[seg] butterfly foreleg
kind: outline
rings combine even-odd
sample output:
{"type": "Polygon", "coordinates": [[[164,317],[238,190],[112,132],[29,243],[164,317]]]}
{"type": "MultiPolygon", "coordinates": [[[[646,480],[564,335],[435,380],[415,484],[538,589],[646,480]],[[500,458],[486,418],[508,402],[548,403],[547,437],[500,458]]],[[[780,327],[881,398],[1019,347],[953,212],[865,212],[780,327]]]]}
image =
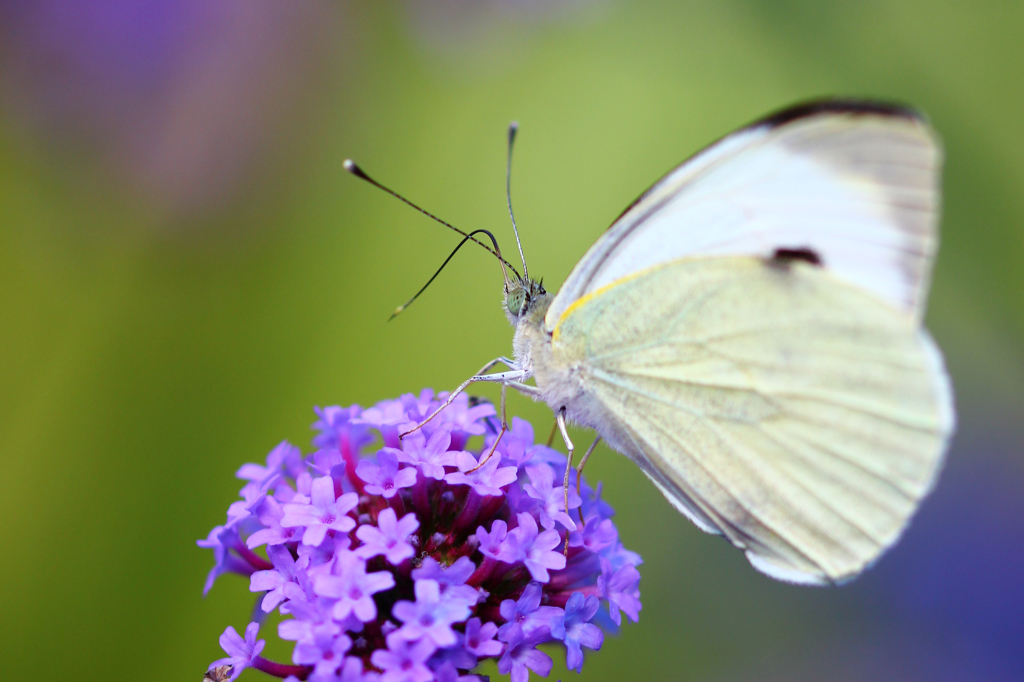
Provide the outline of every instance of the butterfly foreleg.
{"type": "Polygon", "coordinates": [[[399,434],[399,440],[421,428],[452,403],[458,395],[465,391],[468,386],[473,383],[483,381],[499,382],[503,383],[517,379],[525,379],[530,375],[520,368],[516,362],[505,357],[499,357],[485,364],[476,374],[465,381],[448,396],[446,400],[425,419],[410,430],[399,434]],[[511,371],[492,374],[484,374],[497,364],[504,364],[509,367],[511,371]]]}
{"type": "MultiPolygon", "coordinates": [[[[501,382],[500,406],[501,418],[501,428],[497,437],[487,454],[480,461],[477,466],[466,473],[471,473],[482,467],[489,459],[496,449],[497,446],[503,436],[509,428],[507,419],[506,404],[507,389],[511,387],[527,395],[534,396],[539,396],[541,392],[539,388],[517,381],[510,380],[501,382]]],[[[524,376],[520,378],[528,378],[529,374],[524,369],[524,376]]],[[[512,372],[502,373],[503,374],[512,374],[512,372]]]]}
{"type": "Polygon", "coordinates": [[[501,383],[500,400],[501,427],[497,436],[491,447],[484,457],[482,457],[478,464],[474,467],[465,473],[471,473],[476,471],[485,465],[495,451],[503,436],[508,429],[506,410],[507,383],[501,383]]]}

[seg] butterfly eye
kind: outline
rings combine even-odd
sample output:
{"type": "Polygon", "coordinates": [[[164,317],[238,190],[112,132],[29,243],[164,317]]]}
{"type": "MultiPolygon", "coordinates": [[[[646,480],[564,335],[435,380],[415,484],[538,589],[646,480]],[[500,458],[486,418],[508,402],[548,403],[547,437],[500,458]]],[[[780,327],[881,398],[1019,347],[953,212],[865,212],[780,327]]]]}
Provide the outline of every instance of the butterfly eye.
{"type": "Polygon", "coordinates": [[[526,292],[520,288],[515,288],[506,296],[506,307],[510,314],[517,317],[519,316],[526,300],[526,292]]]}

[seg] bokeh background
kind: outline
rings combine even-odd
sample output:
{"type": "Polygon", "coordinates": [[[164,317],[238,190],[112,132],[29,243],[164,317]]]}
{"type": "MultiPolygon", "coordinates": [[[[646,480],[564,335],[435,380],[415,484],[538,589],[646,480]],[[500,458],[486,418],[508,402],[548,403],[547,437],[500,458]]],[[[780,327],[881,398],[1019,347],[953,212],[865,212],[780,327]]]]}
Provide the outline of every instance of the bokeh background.
{"type": "MultiPolygon", "coordinates": [[[[836,94],[900,99],[926,110],[944,140],[947,154],[942,241],[927,321],[945,354],[956,386],[960,425],[944,474],[902,541],[869,573],[842,589],[807,589],[778,584],[753,571],[739,553],[688,524],[623,457],[599,448],[587,471],[604,482],[625,542],[644,556],[642,618],[587,661],[582,678],[723,681],[1020,680],[1024,664],[1024,8],[1020,1],[961,3],[880,0],[847,3],[735,0],[413,0],[316,2],[101,0],[86,3],[1,1],[0,6],[0,456],[6,482],[0,495],[0,677],[15,680],[199,680],[226,625],[244,626],[253,601],[243,580],[224,579],[204,601],[199,594],[212,557],[193,543],[220,521],[239,486],[232,473],[286,437],[308,449],[313,405],[369,403],[427,386],[449,390],[489,358],[509,352],[511,332],[500,310],[500,277],[494,261],[468,248],[413,307],[390,324],[387,315],[421,285],[455,243],[454,235],[342,171],[341,161],[351,155],[373,174],[460,227],[492,229],[512,249],[504,196],[504,129],[512,118],[522,123],[512,190],[530,267],[554,289],[616,214],[662,173],[707,143],[774,108],[808,97],[836,94]]],[[[548,410],[515,397],[510,408],[547,433],[548,410]]]]}

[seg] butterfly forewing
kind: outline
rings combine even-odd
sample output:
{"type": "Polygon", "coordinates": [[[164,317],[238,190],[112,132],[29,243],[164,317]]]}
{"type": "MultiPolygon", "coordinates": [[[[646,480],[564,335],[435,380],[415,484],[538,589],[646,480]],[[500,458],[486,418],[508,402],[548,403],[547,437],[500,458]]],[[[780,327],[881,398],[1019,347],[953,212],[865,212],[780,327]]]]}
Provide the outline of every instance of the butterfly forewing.
{"type": "Polygon", "coordinates": [[[750,255],[768,258],[780,250],[803,250],[814,254],[820,263],[838,278],[865,289],[919,320],[923,313],[936,238],[939,203],[940,145],[930,129],[915,113],[903,109],[858,103],[826,102],[783,111],[721,140],[669,173],[628,209],[578,263],[549,308],[545,321],[549,332],[572,302],[617,280],[657,264],[686,256],[750,255]]]}

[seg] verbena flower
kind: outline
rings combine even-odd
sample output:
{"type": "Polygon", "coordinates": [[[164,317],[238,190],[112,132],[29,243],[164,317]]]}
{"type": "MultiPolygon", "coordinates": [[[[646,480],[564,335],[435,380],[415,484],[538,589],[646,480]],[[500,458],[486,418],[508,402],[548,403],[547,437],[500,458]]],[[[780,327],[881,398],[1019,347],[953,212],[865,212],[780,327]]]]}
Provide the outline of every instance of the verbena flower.
{"type": "Polygon", "coordinates": [[[640,612],[638,555],[623,548],[611,517],[614,511],[581,479],[579,496],[572,477],[568,511],[563,500],[564,455],[534,442],[532,425],[518,418],[486,462],[499,430],[491,404],[470,405],[465,394],[419,431],[401,440],[398,435],[420,423],[447,397],[428,390],[366,408],[317,407],[315,452],[306,456],[287,442],[274,447],[263,464],[245,464],[236,475],[246,482],[224,525],[215,527],[198,545],[213,550],[215,562],[205,589],[224,573],[247,576],[261,612],[280,611],[279,638],[295,643],[290,664],[263,659],[258,621],[248,624],[244,638],[229,626],[220,639],[227,656],[210,666],[229,666],[232,679],[248,666],[278,677],[315,682],[468,682],[479,660],[496,658],[500,672],[519,682],[551,672],[552,659],[537,646],[561,647],[569,669],[582,670],[585,649],[599,650],[605,636],[599,624],[620,623],[622,611],[635,622],[640,612]],[[484,444],[470,449],[471,438],[483,436],[484,444]]]}
{"type": "Polygon", "coordinates": [[[234,679],[247,667],[251,665],[265,646],[265,640],[255,640],[259,629],[258,623],[250,623],[246,628],[244,640],[230,625],[221,636],[219,642],[223,650],[228,654],[227,658],[220,659],[210,664],[209,668],[212,669],[226,664],[232,666],[232,673],[230,679],[234,679]]]}

